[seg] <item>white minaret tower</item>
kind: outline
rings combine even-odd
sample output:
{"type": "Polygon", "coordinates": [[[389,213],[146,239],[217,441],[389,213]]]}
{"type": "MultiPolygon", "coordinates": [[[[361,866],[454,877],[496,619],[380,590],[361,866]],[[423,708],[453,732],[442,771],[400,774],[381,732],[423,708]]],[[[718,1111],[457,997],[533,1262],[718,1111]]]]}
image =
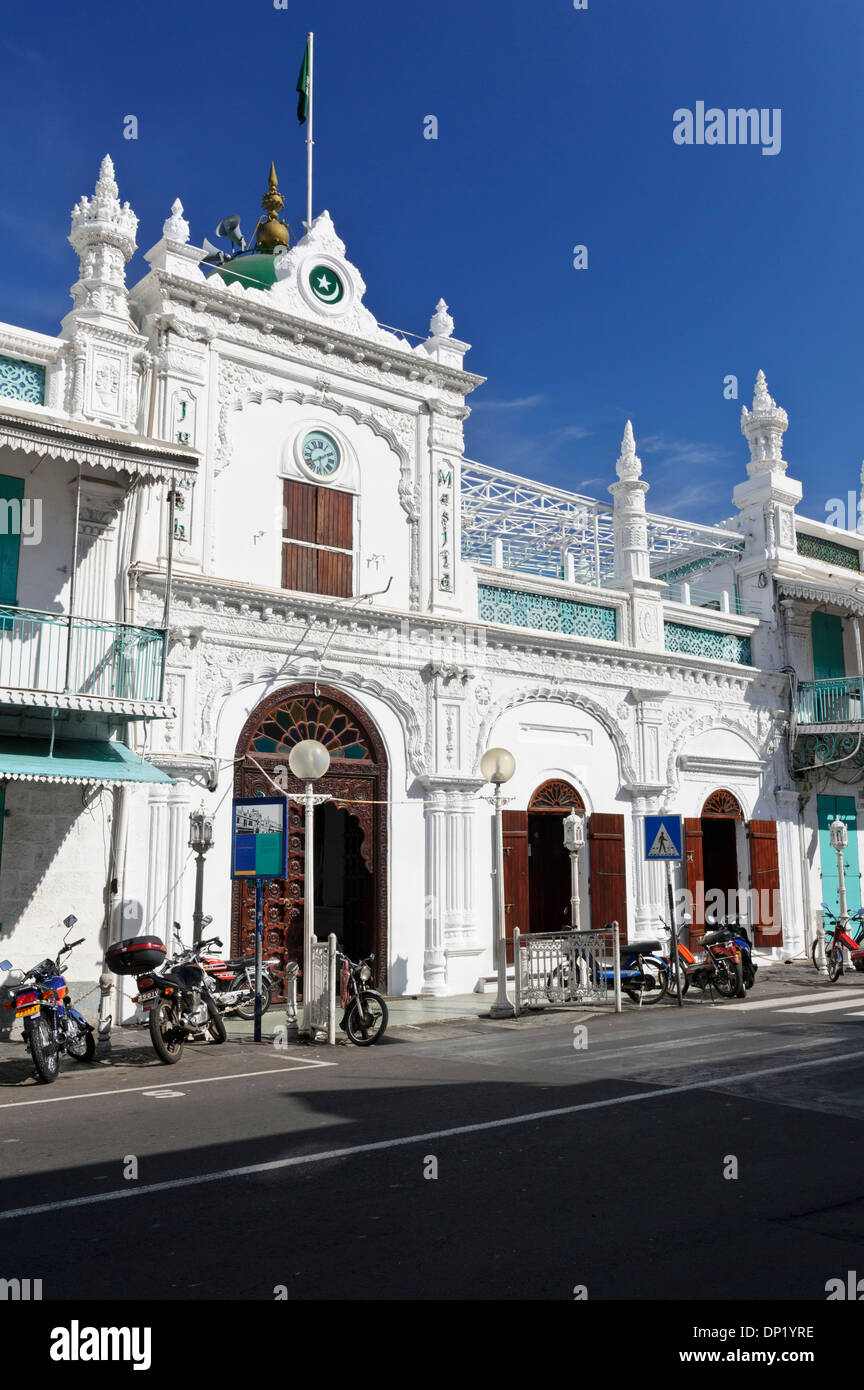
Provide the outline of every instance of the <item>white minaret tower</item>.
{"type": "Polygon", "coordinates": [[[748,480],[734,488],[733,501],[742,513],[743,531],[748,538],[745,548],[745,564],[738,574],[746,578],[749,559],[756,565],[781,558],[791,560],[797,556],[794,514],[795,507],[802,497],[801,483],[787,477],[787,464],[783,457],[783,435],[788,427],[788,415],[769,394],[764,373],[760,370],[756,379],[752,410],[742,407],[741,430],[748,441],[751,456],[747,466],[748,480]]]}
{"type": "Polygon", "coordinates": [[[650,485],[642,479],[642,463],[636,452],[632,423],[627,420],[623,436],[620,455],[616,464],[616,471],[619,481],[608,488],[613,497],[615,574],[618,580],[646,579],[650,576],[645,497],[650,485]]]}
{"type": "Polygon", "coordinates": [[[130,317],[125,267],[135,251],[138,220],[127,202],[120,204],[112,159],[105,155],[92,198],[82,197],[72,211],[69,240],[79,257],[79,276],[71,291],[73,307],[63,320],[61,336],[69,341],[64,363],[65,407],[72,416],[120,428],[134,428],[138,425],[140,376],[145,367],[145,344],[130,317]]]}
{"type": "Polygon", "coordinates": [[[120,204],[112,159],[107,154],[103,159],[92,199],[84,195],[72,210],[69,240],[80,258],[79,278],[71,291],[74,307],[63,321],[63,336],[73,336],[76,325],[84,321],[108,328],[135,331],[129,319],[125,274],[125,266],[135,252],[138,221],[128,202],[120,204]]]}

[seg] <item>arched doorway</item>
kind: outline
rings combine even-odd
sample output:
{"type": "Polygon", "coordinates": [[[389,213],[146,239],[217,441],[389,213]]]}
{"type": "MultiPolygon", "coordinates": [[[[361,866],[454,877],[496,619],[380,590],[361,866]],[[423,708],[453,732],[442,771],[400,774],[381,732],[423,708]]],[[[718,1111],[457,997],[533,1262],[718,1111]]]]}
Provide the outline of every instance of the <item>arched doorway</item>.
{"type": "MultiPolygon", "coordinates": [[[[282,790],[289,796],[289,878],[269,881],[264,898],[264,952],[281,960],[275,974],[281,980],[286,962],[296,959],[303,969],[303,890],[306,855],[302,784],[291,776],[288,759],[292,747],[303,739],[316,738],[329,749],[331,767],[315,789],[334,798],[315,808],[315,932],[320,940],[332,932],[350,957],[376,953],[376,986],[386,990],[387,932],[387,759],[382,739],[366,713],[344,693],[325,685],[299,684],[270,696],[253,711],[240,734],[236,751],[235,792],[237,796],[273,795],[282,790]]],[[[255,914],[255,883],[235,883],[232,900],[232,951],[254,950],[255,914]]]]}
{"type": "MultiPolygon", "coordinates": [[[[550,779],[537,788],[529,801],[528,820],[530,931],[535,932],[565,930],[571,926],[571,881],[570,858],[563,841],[563,819],[573,810],[584,816],[586,807],[578,791],[563,779],[550,779]]],[[[587,920],[587,902],[583,888],[579,887],[583,925],[587,920]]],[[[580,851],[580,877],[585,878],[587,848],[580,851]]]]}
{"type": "Polygon", "coordinates": [[[729,791],[721,788],[711,793],[703,804],[699,817],[685,819],[686,881],[693,905],[693,923],[689,934],[691,945],[706,927],[706,908],[709,916],[721,917],[736,912],[742,882],[740,854],[746,855],[744,812],[737,798],[729,791]]]}

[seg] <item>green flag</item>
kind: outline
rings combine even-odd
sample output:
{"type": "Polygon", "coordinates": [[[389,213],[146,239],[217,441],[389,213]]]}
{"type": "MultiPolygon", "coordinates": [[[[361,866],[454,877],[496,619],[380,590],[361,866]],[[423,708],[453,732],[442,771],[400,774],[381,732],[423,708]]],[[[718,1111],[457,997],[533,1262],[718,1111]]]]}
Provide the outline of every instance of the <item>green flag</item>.
{"type": "Polygon", "coordinates": [[[309,43],[308,38],[298,79],[296,89],[299,95],[298,100],[297,113],[300,124],[306,123],[309,101],[310,70],[309,56],[309,43]]]}

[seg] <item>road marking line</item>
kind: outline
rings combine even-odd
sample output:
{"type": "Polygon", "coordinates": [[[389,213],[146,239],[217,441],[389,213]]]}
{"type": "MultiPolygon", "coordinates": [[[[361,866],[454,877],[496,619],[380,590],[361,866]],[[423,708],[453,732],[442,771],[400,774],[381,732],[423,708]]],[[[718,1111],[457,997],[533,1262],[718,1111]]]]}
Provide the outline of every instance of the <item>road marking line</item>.
{"type": "MultiPolygon", "coordinates": [[[[339,1065],[335,1062],[301,1059],[292,1059],[291,1063],[286,1063],[276,1068],[245,1073],[222,1076],[183,1080],[182,1085],[187,1086],[276,1074],[319,1067],[333,1067],[339,1065]]],[[[147,1085],[127,1088],[118,1088],[74,1095],[54,1096],[22,1101],[0,1103],[0,1109],[88,1099],[96,1099],[107,1096],[149,1091],[155,1088],[152,1082],[147,1085]]]]}
{"type": "Polygon", "coordinates": [[[827,1013],[833,1011],[847,1010],[855,1006],[860,1000],[854,1001],[846,999],[840,1001],[785,1008],[780,1012],[794,1014],[812,1014],[827,1013]]]}
{"type": "MultiPolygon", "coordinates": [[[[484,1132],[582,1113],[744,1082],[768,1076],[837,1064],[836,1055],[830,1057],[766,1068],[632,1094],[515,1116],[303,1155],[129,1188],[0,1212],[0,1221],[89,1206],[106,1202],[285,1170],[364,1154],[470,1134],[484,1132]]],[[[864,1060],[864,1051],[845,1054],[843,1061],[864,1060]]]]}
{"type": "MultiPolygon", "coordinates": [[[[724,1011],[738,1011],[742,1010],[753,1011],[771,1009],[784,1009],[788,1006],[812,1003],[818,1001],[824,1001],[826,990],[822,989],[818,993],[801,995],[786,996],[753,1002],[752,997],[745,1002],[724,1005],[724,1011]]],[[[834,998],[844,997],[851,1000],[857,996],[861,996],[861,990],[848,988],[836,992],[834,998]]]]}

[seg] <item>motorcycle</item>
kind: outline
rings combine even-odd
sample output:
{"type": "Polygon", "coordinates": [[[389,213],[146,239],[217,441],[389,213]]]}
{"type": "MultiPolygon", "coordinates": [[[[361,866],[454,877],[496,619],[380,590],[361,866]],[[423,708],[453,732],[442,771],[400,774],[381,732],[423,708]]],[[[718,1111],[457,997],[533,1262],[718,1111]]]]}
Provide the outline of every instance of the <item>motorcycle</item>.
{"type": "MultiPolygon", "coordinates": [[[[705,949],[705,960],[687,971],[692,984],[702,990],[711,987],[724,998],[742,997],[745,993],[744,970],[742,962],[743,948],[743,938],[736,938],[734,931],[727,925],[716,926],[712,923],[711,928],[698,938],[698,944],[705,949]]],[[[748,974],[751,985],[755,979],[755,967],[752,963],[748,938],[746,943],[749,968],[748,974]]]]}
{"type": "MultiPolygon", "coordinates": [[[[12,997],[3,1004],[4,1011],[14,1011],[15,1020],[22,1019],[25,1045],[29,1051],[39,1080],[44,1083],[54,1082],[59,1074],[60,1055],[64,1053],[78,1061],[92,1062],[95,1055],[95,1040],[92,1027],[73,1006],[61,968],[66,968],[63,958],[83,942],[85,937],[70,943],[63,942],[55,960],[47,958],[16,979],[6,981],[6,988],[12,991],[12,997]]],[[[63,922],[67,935],[78,920],[70,914],[63,922]]],[[[13,970],[10,961],[2,961],[0,971],[13,970]]]]}
{"type": "Polygon", "coordinates": [[[206,1037],[218,1045],[227,1041],[227,1030],[203,969],[195,963],[167,960],[167,949],[159,937],[130,938],[116,943],[106,953],[106,964],[116,974],[136,976],[138,993],[132,997],[148,1015],[150,1038],[157,1056],[166,1066],[179,1062],[186,1041],[206,1037]]]}
{"type": "Polygon", "coordinates": [[[356,963],[340,952],[337,956],[337,965],[340,971],[340,991],[343,1013],[340,1027],[355,1045],[368,1046],[380,1041],[386,1030],[389,1016],[387,1006],[383,996],[371,987],[373,983],[372,965],[374,954],[356,963]]]}
{"type": "MultiPolygon", "coordinates": [[[[255,954],[228,959],[208,952],[213,948],[221,950],[224,942],[217,937],[202,940],[197,947],[184,948],[179,933],[179,924],[175,923],[174,928],[178,954],[175,958],[178,963],[191,963],[199,965],[205,973],[209,987],[222,1014],[236,1013],[245,1020],[253,1020],[255,1015],[255,954]]],[[[262,961],[261,998],[261,1016],[269,1010],[276,987],[270,971],[280,964],[278,956],[262,961]]],[[[286,982],[300,975],[299,967],[294,961],[286,966],[286,982]]]]}

